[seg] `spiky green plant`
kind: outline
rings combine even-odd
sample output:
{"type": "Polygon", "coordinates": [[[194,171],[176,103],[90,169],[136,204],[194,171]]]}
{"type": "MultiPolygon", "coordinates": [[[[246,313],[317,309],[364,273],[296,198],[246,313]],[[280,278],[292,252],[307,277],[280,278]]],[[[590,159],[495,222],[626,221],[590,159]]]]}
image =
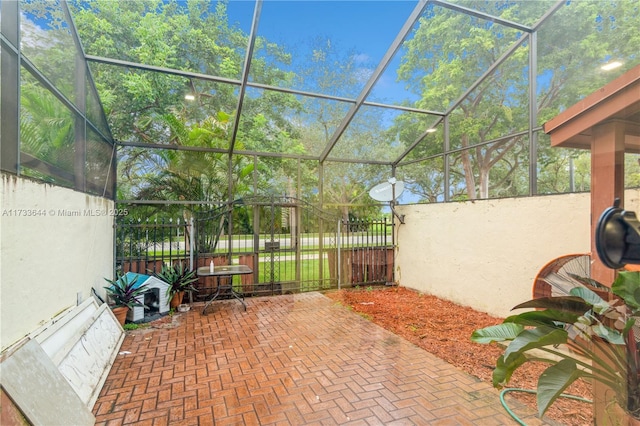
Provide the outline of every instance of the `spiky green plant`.
{"type": "Polygon", "coordinates": [[[198,291],[192,284],[198,280],[194,270],[190,270],[184,266],[182,262],[178,263],[173,265],[163,265],[162,270],[154,274],[159,279],[167,283],[168,285],[166,293],[169,298],[170,298],[176,293],[187,291],[198,291]]]}
{"type": "Polygon", "coordinates": [[[112,280],[105,278],[105,280],[112,285],[104,287],[111,301],[110,305],[113,307],[127,307],[132,310],[135,307],[145,307],[145,305],[138,301],[138,297],[145,293],[148,289],[146,284],[136,285],[138,276],[130,280],[128,275],[124,274],[118,274],[115,279],[112,280]]]}

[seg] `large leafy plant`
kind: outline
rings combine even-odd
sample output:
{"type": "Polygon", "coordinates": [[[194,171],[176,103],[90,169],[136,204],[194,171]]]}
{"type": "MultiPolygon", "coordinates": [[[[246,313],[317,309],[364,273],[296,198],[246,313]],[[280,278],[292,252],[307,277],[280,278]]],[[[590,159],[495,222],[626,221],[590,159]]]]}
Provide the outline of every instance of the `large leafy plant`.
{"type": "Polygon", "coordinates": [[[508,342],[506,349],[498,359],[493,374],[493,386],[500,387],[506,385],[516,369],[529,361],[545,362],[551,365],[539,376],[537,387],[537,404],[540,417],[558,399],[569,385],[579,378],[597,381],[609,387],[615,392],[617,403],[633,417],[640,420],[640,346],[638,342],[636,320],[640,315],[640,272],[620,272],[610,289],[590,279],[573,278],[579,281],[567,296],[557,296],[530,300],[513,308],[532,308],[536,309],[508,317],[501,324],[477,330],[472,334],[472,340],[477,343],[508,342]]]}
{"type": "Polygon", "coordinates": [[[113,307],[127,307],[132,310],[135,307],[145,307],[143,303],[139,302],[138,298],[145,293],[148,289],[146,284],[137,285],[137,276],[131,278],[125,274],[124,275],[118,274],[114,280],[104,278],[111,285],[104,287],[111,301],[110,305],[113,307]]]}

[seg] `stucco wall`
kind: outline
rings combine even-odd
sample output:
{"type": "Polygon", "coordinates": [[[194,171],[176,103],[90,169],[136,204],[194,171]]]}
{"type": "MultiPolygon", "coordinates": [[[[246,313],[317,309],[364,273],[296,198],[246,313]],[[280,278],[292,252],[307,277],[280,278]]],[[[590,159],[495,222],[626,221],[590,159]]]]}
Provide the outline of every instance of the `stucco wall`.
{"type": "Polygon", "coordinates": [[[113,265],[113,216],[109,214],[114,205],[110,200],[2,173],[0,208],[0,350],[4,350],[64,310],[91,296],[91,287],[101,290],[105,283],[102,277],[111,277],[113,265]]]}
{"type": "MultiPolygon", "coordinates": [[[[398,213],[406,215],[404,224],[398,227],[398,250],[396,260],[396,279],[400,285],[438,296],[500,317],[508,316],[512,307],[531,298],[533,279],[540,268],[553,258],[565,254],[590,252],[590,195],[585,193],[456,203],[397,206],[398,213]]],[[[640,213],[639,192],[635,190],[625,193],[625,208],[640,213]]]]}

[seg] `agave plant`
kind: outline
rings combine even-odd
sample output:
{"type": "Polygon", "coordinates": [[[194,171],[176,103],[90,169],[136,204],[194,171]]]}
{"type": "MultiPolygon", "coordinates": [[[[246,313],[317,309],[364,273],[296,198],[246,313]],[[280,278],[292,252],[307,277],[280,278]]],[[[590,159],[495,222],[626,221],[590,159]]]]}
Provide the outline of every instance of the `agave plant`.
{"type": "Polygon", "coordinates": [[[530,360],[551,364],[539,377],[537,387],[537,405],[540,418],[571,383],[580,378],[597,381],[611,388],[615,393],[617,403],[634,418],[640,419],[640,349],[638,327],[634,327],[635,321],[640,315],[640,272],[620,272],[610,289],[590,279],[580,279],[581,285],[572,288],[568,296],[557,296],[530,300],[513,308],[538,308],[506,318],[502,324],[488,327],[474,331],[471,338],[476,343],[509,342],[504,352],[497,360],[492,379],[495,387],[505,386],[516,369],[530,360]],[[567,345],[568,350],[559,349],[559,345],[567,345]]]}
{"type": "Polygon", "coordinates": [[[176,293],[188,291],[198,291],[192,284],[199,279],[198,278],[193,270],[190,270],[184,266],[182,261],[175,265],[163,265],[162,270],[154,275],[168,284],[166,295],[170,298],[176,293]]]}
{"type": "Polygon", "coordinates": [[[118,274],[114,280],[112,280],[105,278],[106,281],[112,285],[104,287],[111,300],[110,306],[115,307],[127,307],[132,310],[135,307],[145,307],[143,303],[139,302],[138,297],[145,293],[148,289],[146,284],[137,285],[137,275],[131,279],[128,275],[118,274]]]}

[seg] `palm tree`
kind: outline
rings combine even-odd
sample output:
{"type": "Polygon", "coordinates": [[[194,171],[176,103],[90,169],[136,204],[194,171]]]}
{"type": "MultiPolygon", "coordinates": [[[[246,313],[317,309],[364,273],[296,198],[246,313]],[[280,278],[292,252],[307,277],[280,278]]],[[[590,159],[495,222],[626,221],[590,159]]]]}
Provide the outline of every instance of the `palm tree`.
{"type": "Polygon", "coordinates": [[[67,186],[73,186],[72,182],[59,175],[66,173],[73,174],[74,170],[74,145],[75,141],[74,128],[74,117],[70,110],[58,101],[52,93],[34,84],[24,84],[21,90],[20,148],[22,152],[30,155],[48,166],[48,170],[53,172],[46,174],[42,171],[31,167],[23,168],[23,173],[50,182],[54,182],[67,186]],[[55,174],[56,169],[62,173],[55,174]]]}

